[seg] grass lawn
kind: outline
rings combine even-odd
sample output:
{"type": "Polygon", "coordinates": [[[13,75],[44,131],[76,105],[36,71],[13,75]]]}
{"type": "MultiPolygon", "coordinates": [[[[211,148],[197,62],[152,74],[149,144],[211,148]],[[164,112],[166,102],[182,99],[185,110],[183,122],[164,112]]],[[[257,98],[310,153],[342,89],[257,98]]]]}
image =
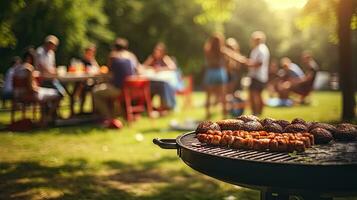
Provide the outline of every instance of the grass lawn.
{"type": "MultiPolygon", "coordinates": [[[[106,130],[95,124],[91,124],[71,127],[55,128],[24,133],[0,132],[0,199],[140,199],[151,200],[158,199],[237,199],[241,200],[259,199],[259,192],[227,184],[213,179],[196,172],[184,164],[177,156],[175,150],[163,150],[152,144],[152,139],[156,137],[165,138],[174,138],[183,132],[172,131],[167,127],[172,119],[182,121],[188,118],[199,120],[204,118],[204,98],[203,93],[194,93],[195,105],[191,108],[183,108],[179,105],[179,110],[159,119],[150,119],[143,117],[131,125],[119,130],[106,130]]],[[[301,117],[307,120],[328,121],[338,121],[341,111],[341,98],[338,92],[317,92],[312,97],[312,103],[308,106],[300,106],[292,108],[267,108],[264,112],[264,117],[291,119],[297,117],[301,117]]],[[[0,113],[0,119],[6,122],[9,118],[8,113],[0,113]]],[[[217,107],[215,119],[221,118],[217,107]]]]}

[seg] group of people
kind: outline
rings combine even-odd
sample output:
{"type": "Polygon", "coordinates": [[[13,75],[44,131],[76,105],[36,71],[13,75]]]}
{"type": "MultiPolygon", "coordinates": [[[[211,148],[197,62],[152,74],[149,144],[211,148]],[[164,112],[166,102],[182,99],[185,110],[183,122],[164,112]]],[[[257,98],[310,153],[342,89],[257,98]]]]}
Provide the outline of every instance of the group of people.
{"type": "Polygon", "coordinates": [[[253,115],[261,115],[265,104],[263,100],[262,93],[265,88],[270,88],[275,91],[280,99],[288,99],[291,93],[295,93],[301,96],[302,102],[312,89],[318,66],[308,51],[302,53],[302,62],[305,67],[305,72],[297,65],[291,62],[289,58],[285,57],[281,59],[282,70],[278,70],[277,66],[270,62],[270,52],[266,42],[266,35],[261,31],[256,31],[251,34],[251,38],[250,42],[251,46],[249,57],[241,55],[238,42],[232,38],[228,38],[226,42],[222,34],[213,34],[206,42],[204,46],[205,62],[205,70],[203,82],[207,97],[206,100],[206,118],[210,118],[212,114],[211,109],[212,105],[216,103],[222,103],[222,112],[223,116],[227,116],[228,110],[232,108],[231,102],[227,102],[228,97],[237,96],[237,90],[241,90],[240,82],[243,72],[247,70],[247,75],[250,79],[249,92],[249,102],[253,115]]]}
{"type": "MultiPolygon", "coordinates": [[[[108,66],[113,75],[112,80],[113,81],[100,84],[94,87],[93,94],[94,104],[97,112],[104,118],[103,122],[105,126],[113,127],[114,126],[120,127],[121,123],[115,117],[115,112],[111,104],[108,104],[108,99],[112,99],[116,97],[121,93],[124,86],[124,82],[127,77],[143,73],[146,70],[151,70],[157,73],[163,71],[171,71],[176,73],[177,67],[173,59],[167,55],[165,45],[161,42],[156,45],[151,55],[147,58],[143,64],[140,63],[134,53],[130,52],[128,48],[129,42],[123,38],[118,38],[115,42],[109,56],[108,66]]],[[[176,106],[175,92],[175,88],[166,81],[156,80],[150,80],[150,90],[152,96],[159,96],[160,100],[160,105],[157,109],[161,111],[165,110],[166,111],[171,110],[176,106]]]]}
{"type": "MultiPolygon", "coordinates": [[[[216,103],[222,103],[222,112],[225,117],[232,106],[227,99],[235,95],[237,90],[241,90],[240,81],[243,71],[248,71],[247,75],[250,79],[249,94],[249,102],[253,115],[262,115],[264,104],[262,92],[266,87],[277,93],[279,98],[288,99],[291,93],[299,94],[302,101],[311,91],[318,67],[316,63],[309,52],[303,52],[302,57],[302,62],[305,67],[305,72],[287,57],[282,58],[280,62],[282,69],[278,70],[276,62],[270,62],[270,53],[266,43],[266,35],[260,31],[256,31],[251,34],[251,51],[249,57],[243,56],[240,52],[239,43],[233,38],[224,39],[222,34],[213,34],[206,42],[204,46],[205,64],[205,71],[202,79],[207,96],[206,101],[206,117],[211,118],[211,106],[216,103]]],[[[80,100],[80,109],[83,113],[83,105],[88,92],[92,92],[95,109],[102,117],[104,125],[122,127],[121,122],[116,119],[115,112],[112,105],[107,103],[122,92],[125,79],[130,76],[139,74],[146,70],[150,70],[156,73],[164,71],[177,72],[177,65],[175,59],[167,55],[166,48],[163,43],[158,43],[149,57],[141,65],[135,54],[128,50],[129,42],[123,38],[117,38],[114,43],[111,52],[109,53],[107,65],[112,75],[110,80],[101,84],[76,83],[74,88],[80,100]]],[[[15,77],[22,76],[28,77],[28,89],[36,99],[45,102],[42,109],[46,121],[52,121],[56,116],[56,111],[60,100],[66,93],[65,87],[55,78],[57,74],[55,52],[60,41],[55,35],[50,35],[45,38],[44,44],[36,49],[28,48],[22,58],[16,57],[6,75],[3,97],[9,98],[29,95],[22,91],[17,91],[12,88],[15,77]],[[39,77],[53,77],[38,82],[39,77]]],[[[170,110],[174,108],[176,103],[175,96],[175,88],[166,81],[159,81],[151,80],[151,94],[160,96],[160,110],[170,110]]],[[[81,60],[86,70],[99,72],[99,65],[96,59],[96,46],[92,44],[85,49],[81,60]]]]}
{"type": "Polygon", "coordinates": [[[46,125],[49,123],[53,123],[57,115],[57,108],[61,99],[65,93],[63,87],[55,81],[47,81],[45,80],[40,83],[38,82],[40,75],[48,75],[56,73],[55,60],[55,51],[59,41],[57,37],[52,35],[50,35],[45,38],[45,43],[36,49],[30,47],[26,49],[21,59],[19,56],[14,58],[11,66],[6,73],[3,91],[3,98],[11,99],[14,98],[22,101],[39,102],[41,106],[41,111],[42,115],[41,125],[46,125]],[[14,87],[18,86],[18,88],[14,87]]]}
{"type": "MultiPolygon", "coordinates": [[[[55,119],[57,107],[62,97],[66,95],[66,86],[61,83],[56,79],[57,73],[55,57],[55,52],[60,40],[55,35],[50,35],[45,38],[45,43],[36,49],[31,48],[27,48],[25,53],[22,59],[16,57],[8,71],[5,78],[5,87],[3,91],[3,97],[9,98],[22,98],[29,95],[38,100],[43,101],[46,106],[42,108],[44,123],[47,124],[55,119]],[[29,82],[27,90],[28,94],[13,88],[14,80],[20,76],[26,77],[29,82]]],[[[151,70],[156,73],[162,71],[171,71],[175,72],[177,69],[176,63],[166,52],[166,46],[162,43],[158,43],[155,47],[152,54],[141,65],[134,53],[128,50],[129,42],[123,38],[117,38],[114,43],[111,51],[108,57],[108,61],[107,65],[111,73],[111,79],[102,83],[98,84],[78,82],[74,86],[75,94],[80,98],[80,111],[83,112],[84,102],[88,92],[92,92],[95,111],[103,118],[103,124],[107,126],[120,128],[122,126],[120,121],[116,119],[115,112],[112,104],[108,104],[108,101],[113,101],[122,91],[125,79],[129,76],[136,75],[146,70],[151,70]]],[[[160,105],[158,109],[163,110],[170,110],[174,108],[176,103],[175,94],[175,88],[167,82],[158,80],[156,81],[151,81],[151,92],[152,96],[158,95],[160,98],[160,105]]],[[[95,58],[96,54],[96,46],[92,44],[86,48],[80,61],[84,66],[86,71],[99,71],[99,65],[95,58]]]]}
{"type": "MultiPolygon", "coordinates": [[[[271,77],[269,83],[271,86],[271,91],[277,93],[279,99],[284,103],[281,104],[283,107],[285,102],[291,101],[290,96],[292,93],[297,95],[299,98],[297,103],[306,103],[306,98],[310,93],[313,89],[314,82],[316,77],[316,74],[319,68],[317,63],[313,58],[311,52],[307,51],[304,51],[301,56],[301,63],[303,67],[304,65],[304,70],[294,63],[287,57],[285,57],[280,60],[280,64],[283,68],[279,70],[275,69],[276,71],[271,77]]],[[[274,69],[271,70],[274,71],[274,69]]]]}

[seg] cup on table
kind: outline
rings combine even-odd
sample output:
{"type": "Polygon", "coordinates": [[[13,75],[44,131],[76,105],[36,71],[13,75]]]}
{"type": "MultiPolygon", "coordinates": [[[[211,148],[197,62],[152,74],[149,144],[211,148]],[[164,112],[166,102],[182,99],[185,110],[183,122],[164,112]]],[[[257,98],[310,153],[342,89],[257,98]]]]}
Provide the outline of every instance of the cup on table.
{"type": "Polygon", "coordinates": [[[57,69],[57,74],[60,76],[65,76],[67,72],[67,67],[65,66],[58,66],[57,69]]]}

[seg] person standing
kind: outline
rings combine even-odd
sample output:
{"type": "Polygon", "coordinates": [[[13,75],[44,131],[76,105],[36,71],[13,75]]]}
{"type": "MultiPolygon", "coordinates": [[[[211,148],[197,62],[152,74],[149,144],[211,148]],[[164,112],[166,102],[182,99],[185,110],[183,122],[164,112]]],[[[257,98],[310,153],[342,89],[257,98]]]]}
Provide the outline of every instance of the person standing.
{"type": "Polygon", "coordinates": [[[203,82],[205,88],[206,94],[206,118],[211,118],[211,109],[212,97],[216,95],[216,99],[222,104],[222,113],[224,117],[227,115],[226,102],[226,92],[228,80],[228,74],[226,68],[226,62],[225,57],[222,51],[224,44],[224,37],[219,34],[213,34],[207,41],[204,46],[204,51],[206,67],[203,82]]]}
{"type": "Polygon", "coordinates": [[[251,36],[251,41],[252,49],[250,54],[249,59],[246,63],[248,67],[248,75],[251,79],[251,83],[249,89],[249,98],[252,110],[253,115],[257,115],[257,116],[261,115],[263,110],[264,104],[262,96],[262,92],[268,80],[269,63],[270,53],[268,48],[266,44],[266,38],[265,34],[261,31],[254,31],[251,36]]]}

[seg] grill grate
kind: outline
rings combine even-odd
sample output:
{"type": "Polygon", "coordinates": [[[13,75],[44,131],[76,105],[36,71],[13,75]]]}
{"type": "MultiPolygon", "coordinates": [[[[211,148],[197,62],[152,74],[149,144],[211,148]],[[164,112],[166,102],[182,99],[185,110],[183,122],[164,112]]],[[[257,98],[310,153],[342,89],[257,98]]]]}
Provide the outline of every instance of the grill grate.
{"type": "Polygon", "coordinates": [[[294,163],[317,164],[357,164],[357,142],[336,142],[326,145],[316,145],[312,148],[308,149],[302,153],[288,153],[268,152],[249,150],[232,149],[221,147],[209,146],[205,144],[201,144],[195,137],[195,133],[191,133],[183,136],[179,139],[183,146],[193,151],[208,154],[220,156],[231,159],[239,159],[259,161],[269,162],[286,163],[294,163]]]}

